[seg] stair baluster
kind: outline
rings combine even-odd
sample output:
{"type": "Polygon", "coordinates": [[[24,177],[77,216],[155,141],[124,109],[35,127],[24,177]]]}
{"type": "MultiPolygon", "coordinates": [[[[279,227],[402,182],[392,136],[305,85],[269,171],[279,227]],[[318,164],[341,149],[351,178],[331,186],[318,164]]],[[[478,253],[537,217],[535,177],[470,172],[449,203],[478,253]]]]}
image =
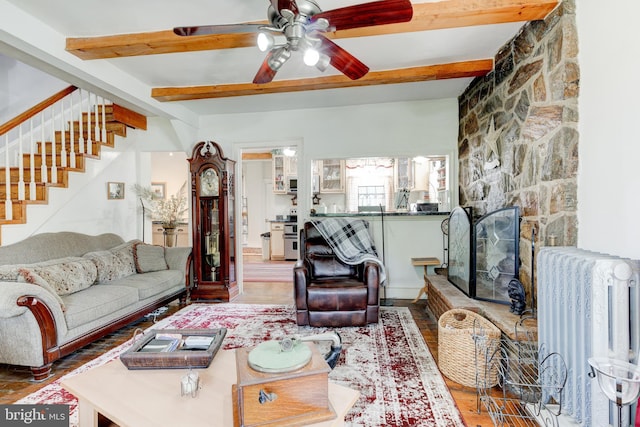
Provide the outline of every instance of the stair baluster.
{"type": "Polygon", "coordinates": [[[18,153],[19,153],[17,162],[19,175],[18,182],[18,200],[23,201],[26,199],[25,194],[24,171],[23,143],[23,135],[22,124],[18,124],[18,153]]]}
{"type": "Polygon", "coordinates": [[[105,144],[107,142],[106,123],[106,101],[104,97],[102,97],[102,123],[101,121],[102,127],[101,125],[102,133],[102,140],[105,144]]]}
{"type": "Polygon", "coordinates": [[[30,159],[29,163],[30,167],[29,200],[36,200],[36,194],[35,171],[35,157],[34,153],[35,149],[34,137],[33,122],[33,118],[29,119],[30,127],[30,147],[29,151],[30,159]]]}
{"type": "Polygon", "coordinates": [[[81,154],[85,153],[85,142],[83,130],[83,94],[82,96],[83,90],[79,89],[80,100],[79,111],[79,136],[78,140],[79,146],[79,151],[81,154]]]}
{"type": "Polygon", "coordinates": [[[95,141],[106,142],[104,141],[100,141],[100,133],[101,135],[99,124],[99,101],[98,96],[99,95],[95,94],[95,107],[94,105],[95,113],[95,126],[94,139],[95,141]]]}
{"type": "Polygon", "coordinates": [[[6,189],[5,202],[5,219],[9,221],[13,219],[13,212],[11,196],[10,181],[10,173],[9,150],[9,137],[8,132],[5,135],[5,185],[6,189]]]}
{"type": "Polygon", "coordinates": [[[88,92],[87,99],[87,152],[89,155],[93,155],[93,150],[92,145],[93,147],[91,132],[92,134],[91,119],[91,92],[88,92]]]}
{"type": "Polygon", "coordinates": [[[73,101],[74,97],[73,93],[69,95],[70,103],[70,120],[67,122],[69,127],[70,141],[70,168],[76,168],[75,142],[74,137],[75,137],[74,132],[74,103],[73,101]]]}
{"type": "MultiPolygon", "coordinates": [[[[55,142],[55,110],[55,104],[51,106],[51,184],[57,184],[57,180],[58,176],[57,171],[56,147],[55,142]]],[[[47,156],[46,144],[45,142],[43,157],[46,158],[47,156]]]]}
{"type": "Polygon", "coordinates": [[[46,155],[42,155],[42,153],[46,144],[45,133],[45,125],[44,112],[40,112],[41,124],[41,140],[40,144],[41,158],[41,181],[45,184],[49,182],[48,172],[46,159],[46,155]]]}
{"type": "MultiPolygon", "coordinates": [[[[66,129],[65,116],[64,99],[60,99],[60,130],[61,151],[60,166],[63,167],[67,167],[67,161],[66,138],[66,129]]],[[[54,145],[57,144],[55,140],[51,143],[54,145]]]]}

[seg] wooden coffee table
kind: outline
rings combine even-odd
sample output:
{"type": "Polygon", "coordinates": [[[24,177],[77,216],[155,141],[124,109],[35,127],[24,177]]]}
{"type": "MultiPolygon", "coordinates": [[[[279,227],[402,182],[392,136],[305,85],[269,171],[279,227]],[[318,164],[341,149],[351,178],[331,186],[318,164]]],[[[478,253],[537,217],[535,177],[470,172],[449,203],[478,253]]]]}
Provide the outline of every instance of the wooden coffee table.
{"type": "MultiPolygon", "coordinates": [[[[237,383],[235,354],[234,350],[219,350],[208,369],[198,369],[201,386],[197,398],[180,397],[180,381],[187,369],[128,370],[119,359],[62,381],[61,385],[78,398],[79,423],[81,427],[98,427],[98,413],[103,415],[121,427],[182,426],[196,427],[201,426],[233,426],[232,385],[237,383]]],[[[316,424],[313,426],[332,427],[343,426],[345,415],[359,397],[360,392],[329,382],[329,399],[338,416],[336,419],[316,424]]]]}

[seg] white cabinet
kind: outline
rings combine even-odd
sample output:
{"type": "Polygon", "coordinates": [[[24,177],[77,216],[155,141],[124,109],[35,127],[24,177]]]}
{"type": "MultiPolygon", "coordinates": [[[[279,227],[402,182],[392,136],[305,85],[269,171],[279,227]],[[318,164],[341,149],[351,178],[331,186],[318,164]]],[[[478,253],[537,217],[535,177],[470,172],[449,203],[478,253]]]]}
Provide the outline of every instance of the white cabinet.
{"type": "Polygon", "coordinates": [[[277,194],[286,194],[289,190],[288,185],[289,179],[297,176],[297,156],[287,156],[280,154],[276,154],[272,156],[273,192],[277,194]]]}
{"type": "Polygon", "coordinates": [[[270,260],[285,260],[284,239],[284,223],[271,222],[270,251],[270,260]]]}
{"type": "Polygon", "coordinates": [[[286,194],[286,181],[285,168],[284,164],[285,156],[281,155],[273,155],[272,160],[272,166],[273,188],[273,192],[279,194],[286,194]]]}
{"type": "Polygon", "coordinates": [[[320,160],[320,193],[345,193],[345,160],[332,159],[330,160],[320,160]]]}
{"type": "MultiPolygon", "coordinates": [[[[176,227],[175,232],[175,246],[184,247],[190,246],[189,244],[188,225],[184,224],[176,227]]],[[[154,223],[152,230],[152,244],[154,245],[167,246],[171,246],[165,240],[164,230],[162,226],[154,223]]]]}

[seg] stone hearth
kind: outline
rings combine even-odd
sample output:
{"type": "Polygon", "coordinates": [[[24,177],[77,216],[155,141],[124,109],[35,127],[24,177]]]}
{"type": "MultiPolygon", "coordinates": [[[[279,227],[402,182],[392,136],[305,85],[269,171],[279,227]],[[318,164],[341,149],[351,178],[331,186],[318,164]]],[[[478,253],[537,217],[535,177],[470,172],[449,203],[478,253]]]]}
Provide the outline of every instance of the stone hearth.
{"type": "MultiPolygon", "coordinates": [[[[436,318],[439,318],[442,314],[451,309],[466,309],[482,315],[494,324],[501,330],[503,334],[514,340],[516,339],[515,332],[516,325],[520,320],[520,316],[510,313],[508,305],[494,303],[472,299],[467,296],[447,280],[446,276],[440,275],[430,275],[426,277],[428,282],[427,299],[427,307],[436,318]]],[[[537,339],[537,323],[536,319],[527,319],[519,329],[519,331],[526,332],[530,334],[532,338],[537,339]]],[[[519,338],[523,338],[522,334],[519,338]]]]}

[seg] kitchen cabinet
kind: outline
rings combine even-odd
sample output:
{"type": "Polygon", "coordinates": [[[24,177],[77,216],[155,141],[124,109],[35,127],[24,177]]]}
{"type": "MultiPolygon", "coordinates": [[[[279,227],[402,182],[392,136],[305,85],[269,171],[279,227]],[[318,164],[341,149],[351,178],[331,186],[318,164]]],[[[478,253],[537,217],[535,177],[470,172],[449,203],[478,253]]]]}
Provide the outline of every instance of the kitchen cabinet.
{"type": "Polygon", "coordinates": [[[271,225],[270,250],[270,260],[285,260],[284,235],[284,223],[272,222],[271,225]]]}
{"type": "Polygon", "coordinates": [[[320,160],[320,193],[345,193],[345,161],[338,159],[329,159],[327,160],[320,160]]]}
{"type": "Polygon", "coordinates": [[[282,154],[274,154],[272,159],[273,192],[277,194],[286,194],[289,190],[288,185],[289,179],[297,176],[297,156],[286,156],[282,154]]]}
{"type": "MultiPolygon", "coordinates": [[[[175,246],[182,247],[186,247],[190,246],[189,243],[188,228],[188,224],[180,224],[176,227],[175,234],[175,246]]],[[[154,223],[152,227],[152,244],[155,245],[166,246],[170,246],[165,240],[164,229],[160,223],[154,223]]]]}
{"type": "Polygon", "coordinates": [[[273,188],[273,192],[277,194],[286,194],[286,179],[284,162],[285,156],[283,155],[272,155],[272,166],[273,188]]]}
{"type": "Polygon", "coordinates": [[[401,157],[396,159],[394,163],[394,170],[396,190],[405,189],[412,190],[414,187],[414,167],[412,159],[408,157],[401,157]]]}
{"type": "Polygon", "coordinates": [[[211,141],[199,142],[194,148],[189,160],[191,177],[192,211],[193,220],[192,229],[193,241],[194,287],[191,293],[193,299],[230,301],[238,295],[238,288],[235,274],[236,268],[236,248],[234,224],[235,207],[234,192],[234,161],[225,158],[219,145],[211,141]]]}

